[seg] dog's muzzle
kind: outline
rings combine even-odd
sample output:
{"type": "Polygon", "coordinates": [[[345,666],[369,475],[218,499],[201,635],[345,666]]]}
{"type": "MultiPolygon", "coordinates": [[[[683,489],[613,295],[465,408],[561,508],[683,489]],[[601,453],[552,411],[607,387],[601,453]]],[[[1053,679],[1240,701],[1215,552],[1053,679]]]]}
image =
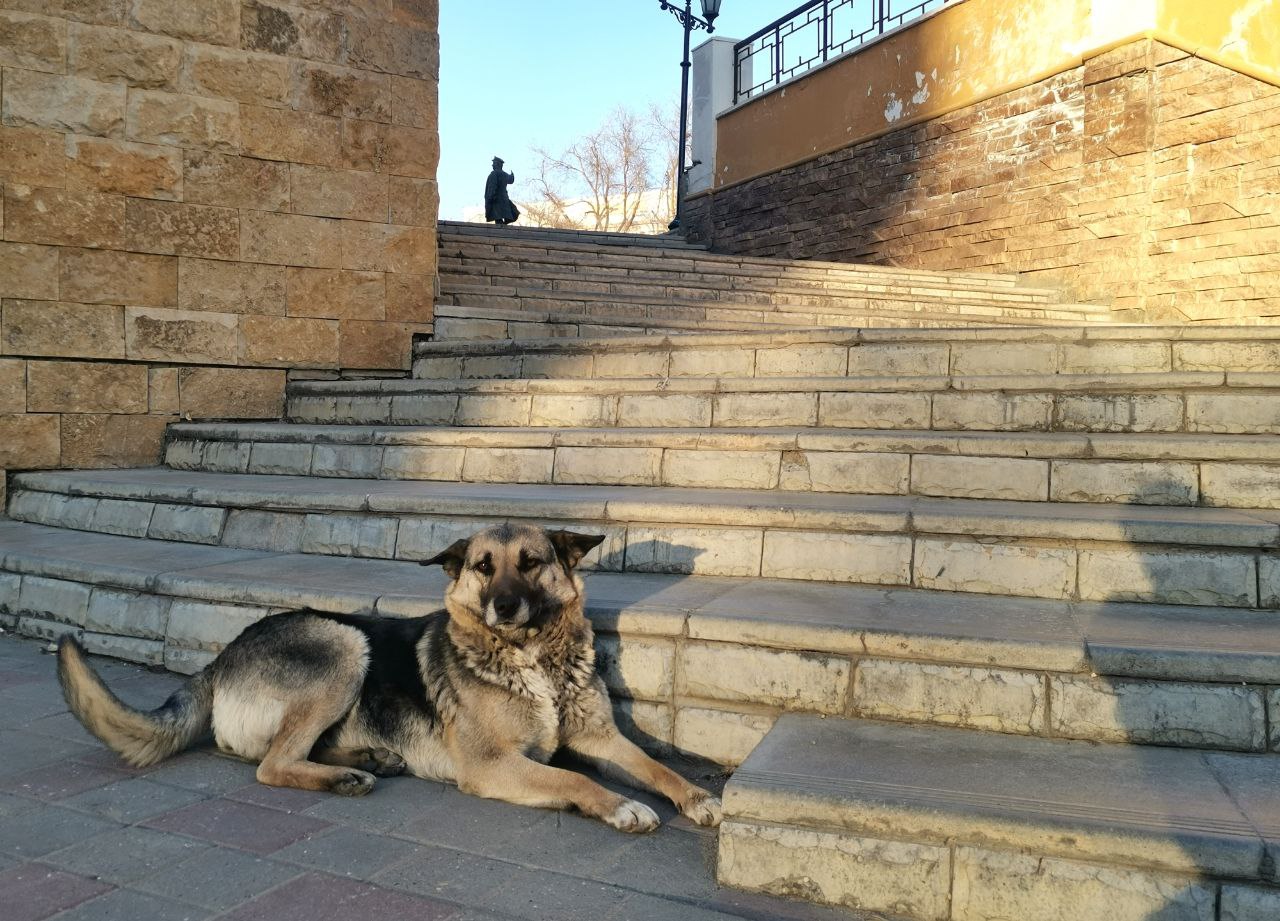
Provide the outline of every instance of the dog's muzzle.
{"type": "Polygon", "coordinates": [[[522,627],[530,621],[532,611],[526,598],[515,595],[497,595],[490,600],[485,609],[485,622],[490,627],[506,626],[511,627],[522,627]]]}

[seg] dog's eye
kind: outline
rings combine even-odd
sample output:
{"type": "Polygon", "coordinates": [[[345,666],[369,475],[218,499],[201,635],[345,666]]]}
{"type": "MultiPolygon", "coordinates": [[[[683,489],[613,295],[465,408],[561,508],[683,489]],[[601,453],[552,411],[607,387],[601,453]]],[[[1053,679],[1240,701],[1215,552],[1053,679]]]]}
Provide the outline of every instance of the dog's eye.
{"type": "Polygon", "coordinates": [[[527,573],[544,565],[543,561],[539,559],[531,557],[526,557],[521,559],[518,568],[520,572],[527,573]]]}
{"type": "Polygon", "coordinates": [[[479,561],[475,564],[474,569],[483,575],[490,576],[494,573],[494,568],[490,560],[486,558],[479,561]]]}

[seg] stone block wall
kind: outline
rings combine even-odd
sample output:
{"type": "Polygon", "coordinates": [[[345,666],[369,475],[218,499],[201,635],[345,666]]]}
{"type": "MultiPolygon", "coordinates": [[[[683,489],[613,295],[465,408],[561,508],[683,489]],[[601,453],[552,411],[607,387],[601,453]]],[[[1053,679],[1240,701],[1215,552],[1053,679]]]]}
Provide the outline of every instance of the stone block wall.
{"type": "Polygon", "coordinates": [[[292,370],[407,369],[413,332],[431,329],[436,267],[438,0],[296,0],[295,4],[233,0],[0,0],[0,469],[157,463],[165,424],[180,417],[274,418],[282,414],[284,381],[292,370]]]}
{"type": "Polygon", "coordinates": [[[1165,322],[1280,322],[1280,88],[1146,39],[1122,46],[1036,84],[689,201],[690,225],[719,252],[887,264],[931,269],[1021,272],[1033,283],[1057,285],[1081,300],[1111,304],[1126,318],[1165,322]]]}

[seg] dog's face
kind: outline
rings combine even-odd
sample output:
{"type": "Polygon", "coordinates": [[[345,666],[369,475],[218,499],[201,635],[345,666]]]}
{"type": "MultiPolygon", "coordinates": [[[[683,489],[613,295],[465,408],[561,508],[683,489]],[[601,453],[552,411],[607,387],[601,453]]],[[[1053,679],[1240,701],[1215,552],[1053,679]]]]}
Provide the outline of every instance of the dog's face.
{"type": "Polygon", "coordinates": [[[582,584],[574,570],[584,555],[604,540],[603,536],[577,534],[569,531],[548,531],[528,525],[504,524],[487,528],[468,539],[458,541],[422,565],[440,564],[452,580],[445,597],[451,613],[468,616],[499,635],[513,635],[520,631],[539,628],[581,594],[582,584]]]}

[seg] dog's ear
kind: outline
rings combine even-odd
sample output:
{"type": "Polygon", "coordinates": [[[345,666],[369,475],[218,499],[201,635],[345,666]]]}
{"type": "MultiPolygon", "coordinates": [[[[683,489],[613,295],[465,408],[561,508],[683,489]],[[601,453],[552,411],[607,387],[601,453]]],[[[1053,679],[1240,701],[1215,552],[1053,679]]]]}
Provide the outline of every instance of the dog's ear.
{"type": "Polygon", "coordinates": [[[565,530],[551,531],[547,535],[556,551],[557,556],[567,569],[573,569],[585,555],[605,540],[605,535],[585,535],[565,530]]]}
{"type": "Polygon", "coordinates": [[[469,539],[462,539],[457,541],[445,550],[430,559],[422,561],[420,565],[427,566],[440,564],[450,578],[456,580],[459,576],[466,557],[469,544],[469,539]]]}

